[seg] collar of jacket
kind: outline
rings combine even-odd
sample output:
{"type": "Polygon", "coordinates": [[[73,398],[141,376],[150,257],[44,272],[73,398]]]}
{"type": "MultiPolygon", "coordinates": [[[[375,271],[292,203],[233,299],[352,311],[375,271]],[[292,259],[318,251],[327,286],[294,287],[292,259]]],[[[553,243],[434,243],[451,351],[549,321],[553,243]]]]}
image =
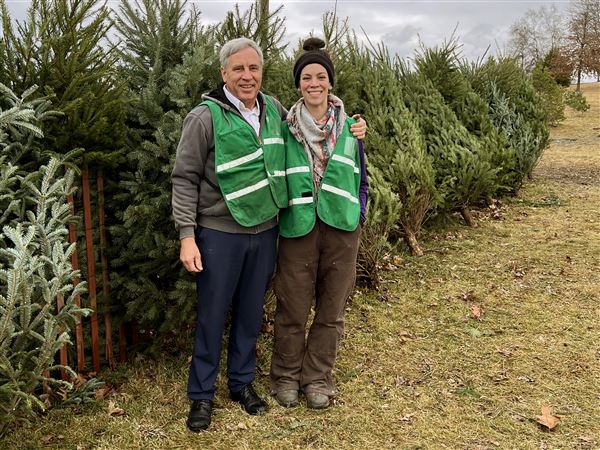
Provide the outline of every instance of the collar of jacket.
{"type": "MultiPolygon", "coordinates": [[[[225,83],[221,82],[218,87],[209,93],[202,95],[202,99],[211,100],[219,104],[223,108],[228,111],[234,113],[243,118],[236,106],[231,103],[225,94],[223,88],[225,83]]],[[[260,91],[257,96],[257,100],[259,104],[260,114],[260,118],[261,128],[264,123],[265,115],[265,105],[264,94],[260,91]]]]}

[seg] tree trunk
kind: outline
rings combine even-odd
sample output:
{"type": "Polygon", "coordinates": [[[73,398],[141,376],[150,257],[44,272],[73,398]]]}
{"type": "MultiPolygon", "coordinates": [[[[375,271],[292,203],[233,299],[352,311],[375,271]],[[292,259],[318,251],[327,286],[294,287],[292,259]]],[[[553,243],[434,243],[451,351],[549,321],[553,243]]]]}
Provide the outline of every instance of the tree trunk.
{"type": "Polygon", "coordinates": [[[99,341],[97,309],[96,287],[94,258],[93,239],[93,229],[91,209],[89,173],[89,168],[87,162],[84,162],[82,173],[82,189],[84,216],[85,235],[86,247],[86,257],[88,292],[90,307],[93,311],[91,317],[92,362],[94,371],[98,372],[100,369],[100,360],[99,341]]]}
{"type": "Polygon", "coordinates": [[[111,369],[116,366],[113,350],[112,329],[110,307],[110,297],[107,252],[107,245],[105,225],[104,194],[104,181],[103,170],[99,169],[97,173],[98,209],[100,240],[100,247],[101,265],[103,285],[103,308],[105,324],[105,354],[108,364],[111,369]]]}
{"type": "Polygon", "coordinates": [[[268,38],[268,27],[269,5],[269,0],[260,0],[259,3],[258,19],[259,27],[258,33],[259,35],[259,43],[261,46],[264,53],[267,50],[268,38]]]}
{"type": "Polygon", "coordinates": [[[468,227],[474,227],[475,223],[473,219],[469,209],[465,206],[466,207],[461,207],[460,212],[466,223],[468,227]]]}
{"type": "Polygon", "coordinates": [[[411,256],[422,256],[423,252],[420,247],[417,240],[416,235],[412,230],[405,229],[404,232],[405,232],[404,237],[405,241],[409,247],[411,252],[411,256]]]}

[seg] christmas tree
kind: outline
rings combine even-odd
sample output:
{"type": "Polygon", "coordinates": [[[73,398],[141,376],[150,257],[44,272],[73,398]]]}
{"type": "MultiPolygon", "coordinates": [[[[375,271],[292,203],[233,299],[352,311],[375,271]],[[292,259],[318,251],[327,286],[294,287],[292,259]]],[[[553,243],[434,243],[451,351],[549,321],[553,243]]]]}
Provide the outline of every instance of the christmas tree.
{"type": "Polygon", "coordinates": [[[457,118],[455,114],[445,102],[443,97],[429,79],[418,73],[410,72],[407,67],[401,67],[403,96],[406,105],[415,118],[423,136],[428,154],[433,158],[436,187],[440,196],[440,202],[436,212],[446,214],[459,210],[468,225],[474,225],[468,206],[478,202],[492,190],[497,171],[491,165],[489,156],[483,153],[475,139],[457,118]]]}
{"type": "MultiPolygon", "coordinates": [[[[70,342],[69,331],[75,324],[78,316],[89,312],[77,306],[75,298],[85,290],[85,283],[73,284],[78,274],[71,267],[70,255],[75,251],[75,244],[67,244],[67,223],[71,213],[65,197],[72,192],[74,176],[72,171],[63,172],[65,162],[55,159],[26,175],[10,162],[7,154],[2,154],[0,160],[0,283],[0,436],[14,423],[33,414],[35,409],[44,410],[44,405],[35,393],[42,383],[70,388],[70,383],[52,377],[53,371],[60,368],[75,377],[75,373],[69,367],[56,365],[55,360],[56,353],[70,342]]],[[[27,99],[35,90],[26,90],[25,96],[19,97],[0,83],[0,148],[2,152],[18,142],[26,149],[31,139],[39,139],[42,135],[35,109],[38,103],[27,99]]]]}
{"type": "Polygon", "coordinates": [[[397,221],[400,225],[412,254],[419,256],[423,253],[417,241],[417,236],[426,217],[435,205],[437,195],[434,182],[435,176],[432,157],[427,153],[421,133],[412,115],[404,104],[401,87],[398,81],[398,67],[393,67],[386,49],[380,46],[375,62],[362,70],[364,81],[363,86],[366,102],[366,115],[369,119],[369,132],[367,138],[369,161],[370,166],[375,166],[397,197],[399,204],[397,221]]]}
{"type": "Polygon", "coordinates": [[[488,103],[474,91],[467,79],[460,69],[459,43],[452,39],[439,47],[433,48],[422,48],[417,54],[415,62],[419,72],[430,81],[442,95],[446,103],[456,115],[461,123],[473,137],[476,142],[480,157],[489,162],[496,175],[493,183],[483,195],[489,197],[507,191],[513,183],[515,159],[515,154],[508,142],[498,131],[490,119],[488,103]]]}

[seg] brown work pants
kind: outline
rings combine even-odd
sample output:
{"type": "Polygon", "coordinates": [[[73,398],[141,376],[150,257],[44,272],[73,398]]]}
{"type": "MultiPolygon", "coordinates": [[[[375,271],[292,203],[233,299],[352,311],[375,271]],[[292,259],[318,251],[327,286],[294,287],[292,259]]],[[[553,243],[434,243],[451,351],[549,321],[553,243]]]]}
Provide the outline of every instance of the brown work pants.
{"type": "Polygon", "coordinates": [[[354,285],[356,274],[356,262],[359,243],[360,226],[353,232],[342,231],[329,226],[317,219],[315,226],[309,234],[298,238],[279,238],[278,258],[274,286],[277,302],[274,332],[274,349],[271,366],[271,390],[273,394],[286,389],[301,390],[306,393],[316,392],[332,396],[336,394],[332,376],[339,340],[343,332],[345,305],[354,285]],[[313,300],[315,298],[315,314],[307,336],[306,327],[313,300]]]}

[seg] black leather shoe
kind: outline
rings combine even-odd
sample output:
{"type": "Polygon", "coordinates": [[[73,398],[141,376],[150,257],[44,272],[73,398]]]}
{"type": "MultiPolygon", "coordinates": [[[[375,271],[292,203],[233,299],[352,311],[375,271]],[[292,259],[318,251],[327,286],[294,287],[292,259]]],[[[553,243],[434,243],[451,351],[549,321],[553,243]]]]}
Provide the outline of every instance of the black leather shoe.
{"type": "Polygon", "coordinates": [[[268,407],[267,403],[260,397],[258,395],[251,384],[248,384],[238,392],[230,394],[232,400],[240,403],[248,414],[255,415],[263,413],[267,411],[268,407]]]}
{"type": "Polygon", "coordinates": [[[186,424],[189,430],[193,432],[199,432],[208,428],[211,422],[212,409],[213,405],[213,401],[209,400],[194,400],[191,405],[186,424]]]}

